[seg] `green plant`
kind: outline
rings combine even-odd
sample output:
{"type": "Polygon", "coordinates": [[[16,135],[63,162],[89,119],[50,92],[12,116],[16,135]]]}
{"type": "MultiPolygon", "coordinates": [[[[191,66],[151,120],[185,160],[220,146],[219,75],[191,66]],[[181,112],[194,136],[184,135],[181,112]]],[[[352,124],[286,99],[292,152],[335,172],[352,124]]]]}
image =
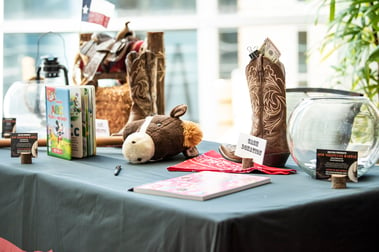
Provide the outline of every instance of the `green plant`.
{"type": "Polygon", "coordinates": [[[352,90],[361,91],[372,101],[379,107],[379,0],[323,0],[321,6],[329,8],[328,31],[326,36],[325,36],[321,51],[325,58],[337,53],[338,59],[338,65],[334,66],[335,71],[339,77],[350,78],[352,90]]]}

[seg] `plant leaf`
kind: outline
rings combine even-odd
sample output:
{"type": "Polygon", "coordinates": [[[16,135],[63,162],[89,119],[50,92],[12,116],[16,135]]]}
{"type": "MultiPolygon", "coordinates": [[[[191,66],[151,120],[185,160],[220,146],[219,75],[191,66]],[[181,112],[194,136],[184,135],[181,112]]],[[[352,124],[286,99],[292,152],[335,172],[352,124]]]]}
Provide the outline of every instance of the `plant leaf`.
{"type": "Polygon", "coordinates": [[[379,47],[378,47],[369,55],[368,60],[370,62],[376,62],[374,61],[378,62],[379,60],[379,47]]]}
{"type": "Polygon", "coordinates": [[[335,18],[335,6],[336,8],[335,3],[336,5],[335,0],[331,0],[330,3],[329,16],[329,20],[330,22],[334,20],[335,18]]]}

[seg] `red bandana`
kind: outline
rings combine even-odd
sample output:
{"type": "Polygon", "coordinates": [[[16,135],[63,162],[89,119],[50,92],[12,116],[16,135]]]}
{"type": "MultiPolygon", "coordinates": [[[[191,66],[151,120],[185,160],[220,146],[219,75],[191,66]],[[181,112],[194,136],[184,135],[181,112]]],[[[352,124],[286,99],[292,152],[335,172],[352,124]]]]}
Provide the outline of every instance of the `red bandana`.
{"type": "Polygon", "coordinates": [[[167,168],[170,171],[185,171],[189,172],[208,171],[213,171],[235,173],[249,173],[255,171],[261,172],[266,174],[277,175],[284,175],[296,173],[296,169],[283,168],[279,168],[262,165],[254,163],[252,167],[246,168],[242,168],[242,163],[237,163],[227,160],[221,156],[218,152],[212,150],[205,153],[175,165],[167,168]]]}

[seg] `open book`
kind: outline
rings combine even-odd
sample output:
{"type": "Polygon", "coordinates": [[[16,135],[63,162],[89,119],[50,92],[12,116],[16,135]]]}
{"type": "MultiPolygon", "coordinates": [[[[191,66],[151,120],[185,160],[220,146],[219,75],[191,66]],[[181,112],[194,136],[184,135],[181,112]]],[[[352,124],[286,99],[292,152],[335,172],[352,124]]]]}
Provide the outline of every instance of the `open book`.
{"type": "Polygon", "coordinates": [[[158,181],[151,183],[138,186],[133,188],[133,192],[141,193],[165,196],[195,200],[205,200],[239,191],[272,182],[269,177],[246,174],[227,173],[219,172],[203,171],[165,180],[158,181]]]}

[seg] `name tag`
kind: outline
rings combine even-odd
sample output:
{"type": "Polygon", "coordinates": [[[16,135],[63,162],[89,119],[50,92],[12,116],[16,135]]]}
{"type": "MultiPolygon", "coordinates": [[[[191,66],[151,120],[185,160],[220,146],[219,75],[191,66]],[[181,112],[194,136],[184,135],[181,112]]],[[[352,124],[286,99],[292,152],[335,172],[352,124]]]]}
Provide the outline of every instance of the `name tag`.
{"type": "Polygon", "coordinates": [[[241,133],[240,133],[237,144],[235,152],[235,156],[236,155],[243,158],[252,158],[254,163],[263,164],[264,154],[265,154],[266,142],[268,142],[264,139],[252,136],[247,134],[241,133]]]}

